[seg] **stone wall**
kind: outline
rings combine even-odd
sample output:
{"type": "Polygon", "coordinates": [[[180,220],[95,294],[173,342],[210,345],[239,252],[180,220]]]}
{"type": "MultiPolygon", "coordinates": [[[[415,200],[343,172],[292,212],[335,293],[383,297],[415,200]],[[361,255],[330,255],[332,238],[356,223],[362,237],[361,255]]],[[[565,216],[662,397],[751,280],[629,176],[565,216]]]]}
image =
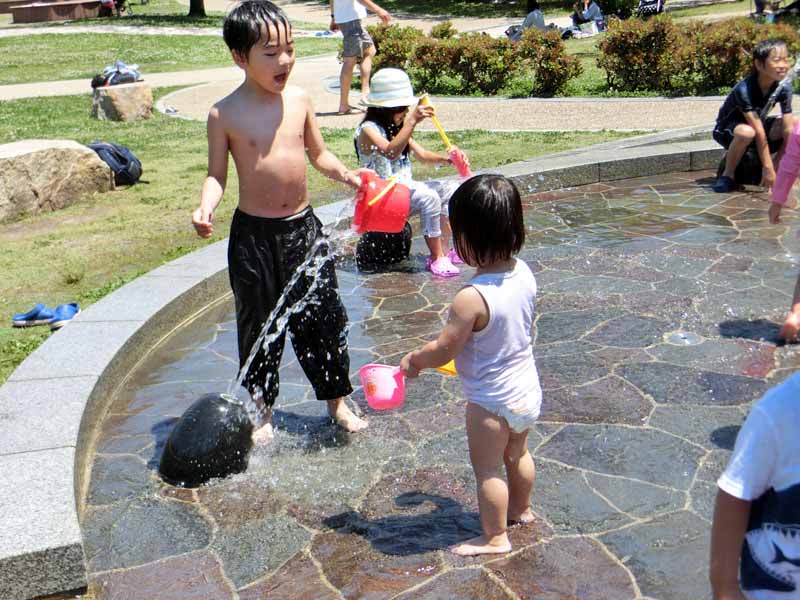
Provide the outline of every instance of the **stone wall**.
{"type": "Polygon", "coordinates": [[[113,178],[111,170],[97,155],[94,151],[83,145],[69,140],[25,140],[0,146],[0,221],[7,221],[31,214],[60,209],[70,205],[86,194],[97,192],[106,192],[113,188],[113,178]]]}

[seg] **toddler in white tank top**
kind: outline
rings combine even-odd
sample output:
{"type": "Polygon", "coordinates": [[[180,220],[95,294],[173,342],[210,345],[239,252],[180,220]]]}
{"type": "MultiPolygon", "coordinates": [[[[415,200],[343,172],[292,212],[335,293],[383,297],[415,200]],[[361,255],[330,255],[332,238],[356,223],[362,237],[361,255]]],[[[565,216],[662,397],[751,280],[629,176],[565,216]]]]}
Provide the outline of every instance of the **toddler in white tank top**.
{"type": "Polygon", "coordinates": [[[511,551],[506,528],[511,524],[531,522],[534,518],[530,505],[534,476],[534,463],[527,447],[528,432],[538,416],[541,403],[541,392],[534,360],[531,332],[537,283],[527,264],[515,257],[524,243],[525,231],[520,194],[511,181],[499,175],[480,175],[463,182],[450,199],[449,213],[455,247],[466,264],[477,268],[475,277],[455,295],[444,329],[436,340],[406,355],[399,365],[406,377],[415,378],[422,369],[439,367],[454,359],[467,398],[466,425],[470,458],[477,483],[482,535],[454,546],[451,551],[460,555],[498,554],[511,551]],[[503,477],[504,469],[509,483],[503,477]]]}

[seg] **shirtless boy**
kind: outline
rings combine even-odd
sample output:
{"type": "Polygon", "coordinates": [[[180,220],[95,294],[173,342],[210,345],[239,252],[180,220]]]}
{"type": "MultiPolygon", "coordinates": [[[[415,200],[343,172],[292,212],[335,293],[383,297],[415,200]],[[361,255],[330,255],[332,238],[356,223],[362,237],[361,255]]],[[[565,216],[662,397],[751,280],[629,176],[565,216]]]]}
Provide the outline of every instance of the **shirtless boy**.
{"type": "MultiPolygon", "coordinates": [[[[307,252],[324,233],[308,201],[305,157],[325,176],[357,188],[360,183],[358,173],[350,171],[327,149],[317,126],[311,100],[302,89],[287,84],[295,59],[291,25],[282,10],[267,0],[244,0],[229,13],[223,25],[223,35],[235,63],[246,73],[243,84],[211,108],[207,124],[208,146],[208,174],[202,186],[200,205],[191,218],[198,235],[208,239],[213,233],[213,212],[223,197],[228,167],[228,154],[232,155],[239,178],[239,203],[232,220],[228,251],[229,277],[235,300],[240,368],[244,366],[266,320],[295,271],[306,259],[307,252]]],[[[339,295],[333,261],[326,261],[319,276],[323,278],[306,310],[289,318],[288,328],[296,355],[318,398],[327,401],[329,415],[347,431],[359,431],[368,424],[351,412],[343,399],[353,391],[349,379],[349,359],[346,336],[347,316],[339,295]]],[[[278,370],[286,337],[282,334],[266,351],[261,347],[249,367],[243,383],[264,415],[254,437],[259,444],[272,438],[271,409],[278,394],[278,370]]],[[[301,298],[312,282],[302,276],[290,294],[290,300],[301,298]]]]}

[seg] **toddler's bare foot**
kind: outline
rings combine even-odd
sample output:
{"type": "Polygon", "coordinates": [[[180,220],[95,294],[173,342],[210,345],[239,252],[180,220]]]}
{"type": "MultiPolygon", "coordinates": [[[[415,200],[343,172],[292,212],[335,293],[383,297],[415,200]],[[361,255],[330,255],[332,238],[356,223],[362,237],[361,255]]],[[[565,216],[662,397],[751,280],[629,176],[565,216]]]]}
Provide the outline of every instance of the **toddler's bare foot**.
{"type": "Polygon", "coordinates": [[[259,428],[255,429],[252,435],[253,442],[255,446],[264,446],[270,443],[274,437],[274,430],[271,421],[267,421],[266,423],[262,424],[259,428]]]}
{"type": "Polygon", "coordinates": [[[527,508],[524,512],[517,516],[509,516],[507,522],[509,526],[513,525],[530,523],[534,521],[535,517],[530,508],[527,508]]]}
{"type": "Polygon", "coordinates": [[[498,542],[491,543],[482,535],[451,547],[450,551],[454,554],[462,556],[475,556],[485,554],[501,554],[510,552],[512,548],[510,543],[505,535],[498,542]]]}
{"type": "Polygon", "coordinates": [[[798,341],[798,332],[800,332],[800,317],[792,311],[786,318],[779,332],[778,337],[787,342],[798,341]]]}
{"type": "Polygon", "coordinates": [[[339,426],[349,432],[357,432],[365,429],[368,425],[367,421],[362,419],[353,413],[343,400],[333,405],[329,404],[329,413],[339,426]]]}

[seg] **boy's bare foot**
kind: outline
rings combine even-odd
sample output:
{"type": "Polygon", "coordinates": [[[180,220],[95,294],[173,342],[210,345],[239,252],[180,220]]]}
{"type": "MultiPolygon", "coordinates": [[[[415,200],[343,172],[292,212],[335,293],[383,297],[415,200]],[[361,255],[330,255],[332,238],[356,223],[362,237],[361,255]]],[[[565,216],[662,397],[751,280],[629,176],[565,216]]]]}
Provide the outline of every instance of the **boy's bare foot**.
{"type": "Polygon", "coordinates": [[[252,439],[255,446],[262,446],[266,445],[272,441],[274,437],[274,430],[271,421],[262,424],[259,428],[255,429],[252,435],[252,439]]]}
{"type": "Polygon", "coordinates": [[[779,338],[787,342],[791,342],[798,341],[798,334],[800,331],[800,317],[792,311],[786,318],[778,334],[779,338]]]}
{"type": "Polygon", "coordinates": [[[506,523],[510,526],[513,525],[530,523],[534,521],[535,517],[530,508],[528,508],[520,515],[515,517],[509,516],[506,523]]]}
{"type": "Polygon", "coordinates": [[[349,432],[357,432],[365,429],[368,425],[367,421],[362,419],[353,413],[343,400],[337,401],[330,401],[328,406],[330,415],[336,422],[342,428],[349,432]]]}
{"type": "Polygon", "coordinates": [[[461,556],[475,556],[485,554],[503,554],[511,551],[512,547],[506,536],[502,537],[506,540],[495,543],[489,543],[483,535],[477,537],[451,547],[450,551],[454,554],[461,556]]]}

